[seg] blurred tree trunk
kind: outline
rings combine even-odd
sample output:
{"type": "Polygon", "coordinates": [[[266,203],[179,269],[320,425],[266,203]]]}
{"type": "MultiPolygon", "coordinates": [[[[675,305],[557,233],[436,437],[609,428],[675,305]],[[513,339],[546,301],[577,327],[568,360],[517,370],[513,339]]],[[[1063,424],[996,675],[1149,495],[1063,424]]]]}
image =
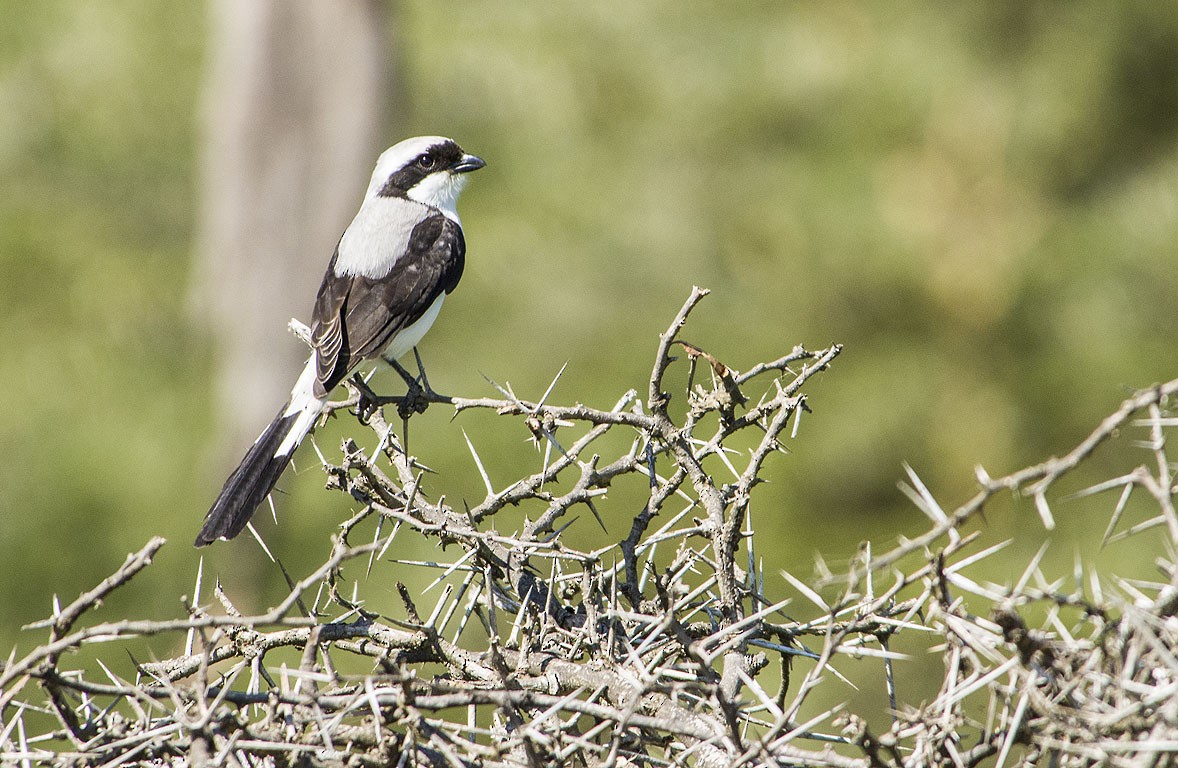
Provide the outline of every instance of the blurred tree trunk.
{"type": "Polygon", "coordinates": [[[308,350],[285,330],[291,316],[308,322],[314,295],[338,238],[359,204],[386,129],[392,79],[389,4],[383,0],[332,0],[328,2],[287,2],[283,0],[213,0],[211,8],[200,241],[194,273],[194,296],[199,318],[214,333],[223,448],[234,453],[244,449],[286,397],[308,350]]]}

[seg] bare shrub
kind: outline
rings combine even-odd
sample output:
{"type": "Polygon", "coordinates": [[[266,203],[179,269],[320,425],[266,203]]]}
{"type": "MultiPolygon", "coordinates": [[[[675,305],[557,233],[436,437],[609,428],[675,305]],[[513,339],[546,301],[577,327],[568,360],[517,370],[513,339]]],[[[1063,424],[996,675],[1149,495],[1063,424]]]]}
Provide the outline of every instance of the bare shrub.
{"type": "Polygon", "coordinates": [[[1131,397],[1072,452],[995,480],[978,470],[978,494],[953,510],[943,509],[911,470],[906,491],[931,523],[927,531],[879,555],[866,546],[845,573],[809,579],[762,573],[749,511],[772,456],[807,406],[802,385],[829,368],[840,347],[811,352],[800,347],[741,373],[679,338],[689,314],[707,292],[696,289],[661,338],[645,393],[625,392],[609,410],[521,401],[505,388],[502,398],[376,398],[358,382],[337,410],[358,408],[380,447],[366,453],[348,438],[338,464],[324,461],[329,487],[351,495],[361,510],[341,525],[320,568],[295,582],[283,602],[261,615],[242,616],[217,587],[213,607],[195,602],[183,619],[84,624],[87,611],[144,570],[164,542],[155,538],[100,585],[33,627],[50,633],[42,645],[0,667],[0,758],[5,764],[122,765],[147,764],[753,766],[1171,765],[1178,750],[1178,584],[1173,553],[1178,531],[1165,435],[1175,422],[1164,413],[1178,380],[1131,397]],[[999,493],[1031,497],[1045,524],[1052,525],[1056,483],[1109,441],[1113,450],[1139,450],[1119,434],[1143,431],[1150,464],[1090,488],[1087,493],[1116,492],[1106,537],[1161,537],[1167,545],[1156,584],[1090,572],[1067,589],[1043,575],[1037,555],[1013,585],[985,585],[965,573],[999,548],[962,529],[999,493]],[[485,471],[486,497],[473,507],[456,508],[430,492],[431,479],[403,450],[379,405],[394,403],[407,414],[423,399],[500,414],[504,430],[528,431],[541,449],[541,468],[496,491],[485,471]],[[891,691],[902,656],[890,648],[901,635],[939,653],[945,673],[937,696],[924,704],[892,701],[891,728],[872,734],[865,713],[813,706],[814,695],[839,677],[839,661],[868,656],[891,691]],[[396,537],[422,536],[446,546],[447,562],[400,564],[437,570],[440,582],[429,606],[399,584],[402,619],[367,611],[363,596],[396,537]],[[602,548],[578,552],[561,535],[574,511],[597,515],[612,484],[636,477],[648,490],[621,542],[601,533],[602,548]],[[162,661],[138,662],[123,676],[126,644],[148,636],[184,651],[162,661]],[[781,612],[786,601],[799,595],[820,609],[821,618],[799,623],[781,612]],[[1118,532],[1125,507],[1135,495],[1155,511],[1143,521],[1118,532]],[[98,652],[95,665],[76,661],[82,647],[98,652]],[[523,519],[509,534],[493,524],[523,519]]]}

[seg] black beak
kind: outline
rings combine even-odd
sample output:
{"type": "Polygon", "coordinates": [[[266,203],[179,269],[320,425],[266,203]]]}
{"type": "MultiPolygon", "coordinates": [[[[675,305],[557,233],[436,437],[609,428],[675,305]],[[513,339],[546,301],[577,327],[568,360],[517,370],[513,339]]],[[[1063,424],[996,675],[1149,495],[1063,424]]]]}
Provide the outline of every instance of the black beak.
{"type": "Polygon", "coordinates": [[[468,173],[483,168],[486,164],[484,160],[477,156],[469,154],[464,154],[460,160],[452,166],[451,170],[455,173],[468,173]]]}

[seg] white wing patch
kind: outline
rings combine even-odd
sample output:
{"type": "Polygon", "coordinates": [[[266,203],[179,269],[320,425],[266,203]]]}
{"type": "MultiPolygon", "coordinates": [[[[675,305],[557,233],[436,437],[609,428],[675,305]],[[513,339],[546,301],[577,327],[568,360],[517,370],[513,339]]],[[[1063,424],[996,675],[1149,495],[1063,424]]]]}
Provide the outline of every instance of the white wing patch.
{"type": "Polygon", "coordinates": [[[389,274],[395,264],[407,251],[410,236],[414,228],[432,213],[425,204],[401,198],[376,196],[365,201],[340,240],[334,271],[337,276],[362,276],[372,279],[380,279],[389,274]]]}

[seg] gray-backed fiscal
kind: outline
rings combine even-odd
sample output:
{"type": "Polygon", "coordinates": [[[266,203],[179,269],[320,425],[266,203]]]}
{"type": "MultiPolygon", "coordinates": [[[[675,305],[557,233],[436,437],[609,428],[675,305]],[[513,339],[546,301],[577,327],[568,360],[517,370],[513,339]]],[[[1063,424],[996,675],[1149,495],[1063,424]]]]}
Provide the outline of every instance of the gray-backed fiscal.
{"type": "Polygon", "coordinates": [[[436,320],[446,296],[456,287],[463,272],[466,247],[455,204],[469,173],[485,166],[483,159],[467,153],[450,138],[431,136],[406,139],[380,154],[359,211],[341,236],[315,299],[310,332],[312,354],[292,390],[290,398],[249,449],[216,498],[194,543],[199,547],[240,534],[283,473],[297,447],[310,432],[324,409],[329,392],[366,360],[380,358],[393,362],[413,349],[436,320]]]}

